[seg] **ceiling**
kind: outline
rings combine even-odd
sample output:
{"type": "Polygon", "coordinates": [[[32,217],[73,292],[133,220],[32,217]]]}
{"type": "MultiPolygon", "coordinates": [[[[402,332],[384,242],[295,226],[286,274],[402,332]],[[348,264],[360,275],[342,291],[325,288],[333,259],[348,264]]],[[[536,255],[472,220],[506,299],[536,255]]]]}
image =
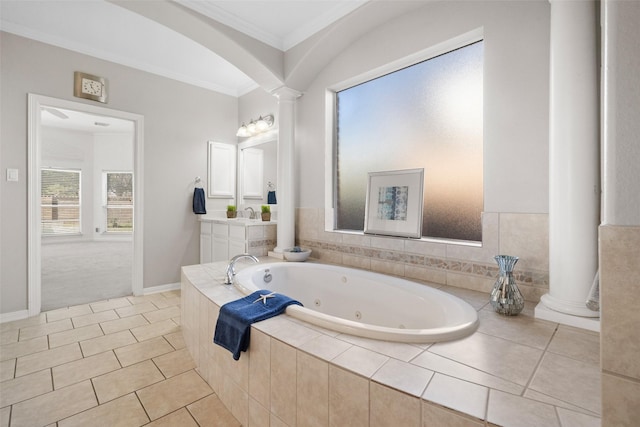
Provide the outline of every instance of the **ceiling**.
{"type": "MultiPolygon", "coordinates": [[[[180,34],[151,20],[105,0],[0,0],[0,29],[8,32],[201,87],[234,96],[241,96],[257,87],[256,83],[234,66],[203,46],[180,34]]],[[[370,0],[224,0],[174,0],[182,5],[231,27],[282,51],[289,49],[364,4],[370,0]]]]}

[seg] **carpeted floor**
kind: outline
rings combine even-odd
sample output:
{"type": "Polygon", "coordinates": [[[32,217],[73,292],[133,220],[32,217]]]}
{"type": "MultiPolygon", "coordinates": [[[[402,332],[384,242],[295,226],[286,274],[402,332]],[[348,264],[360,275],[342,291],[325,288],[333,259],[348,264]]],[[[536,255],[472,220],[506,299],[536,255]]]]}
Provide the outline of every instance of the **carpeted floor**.
{"type": "Polygon", "coordinates": [[[101,300],[130,295],[132,290],[132,270],[133,248],[132,242],[76,242],[72,243],[42,244],[42,270],[41,283],[42,311],[44,311],[101,300]]]}

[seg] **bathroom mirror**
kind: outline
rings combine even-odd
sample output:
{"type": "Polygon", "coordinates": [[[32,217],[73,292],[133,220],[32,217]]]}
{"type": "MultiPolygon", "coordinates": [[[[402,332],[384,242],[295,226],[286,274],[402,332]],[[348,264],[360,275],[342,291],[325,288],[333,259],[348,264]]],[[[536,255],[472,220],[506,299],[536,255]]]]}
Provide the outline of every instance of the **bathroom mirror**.
{"type": "Polygon", "coordinates": [[[264,136],[258,139],[253,138],[238,144],[238,165],[237,169],[238,193],[238,205],[243,206],[268,204],[268,191],[277,191],[277,134],[273,133],[264,136]]]}

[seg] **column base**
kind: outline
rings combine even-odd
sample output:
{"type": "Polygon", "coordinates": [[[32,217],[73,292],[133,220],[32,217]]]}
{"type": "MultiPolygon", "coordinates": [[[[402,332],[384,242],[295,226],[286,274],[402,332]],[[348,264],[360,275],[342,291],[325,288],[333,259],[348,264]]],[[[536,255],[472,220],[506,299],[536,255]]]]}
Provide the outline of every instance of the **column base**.
{"type": "Polygon", "coordinates": [[[274,258],[280,259],[283,260],[284,258],[284,254],[282,249],[278,250],[278,248],[275,248],[274,251],[268,251],[268,256],[274,258]]]}
{"type": "Polygon", "coordinates": [[[540,302],[535,308],[534,312],[535,318],[580,328],[596,332],[600,332],[600,318],[592,316],[595,314],[597,316],[600,314],[593,312],[591,317],[587,317],[569,314],[554,310],[546,306],[543,300],[548,294],[542,297],[540,302]]]}

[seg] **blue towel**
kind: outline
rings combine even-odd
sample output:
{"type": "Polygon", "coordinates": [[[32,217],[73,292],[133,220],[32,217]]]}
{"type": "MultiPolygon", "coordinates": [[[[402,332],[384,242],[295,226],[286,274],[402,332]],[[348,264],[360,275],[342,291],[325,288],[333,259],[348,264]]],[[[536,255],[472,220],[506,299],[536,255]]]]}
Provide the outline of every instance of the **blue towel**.
{"type": "Polygon", "coordinates": [[[274,191],[268,191],[268,204],[277,204],[276,196],[276,192],[274,191]]]}
{"type": "Polygon", "coordinates": [[[268,290],[259,290],[243,298],[225,304],[221,307],[215,330],[213,342],[232,352],[234,360],[238,360],[242,351],[246,351],[249,345],[250,337],[251,323],[260,321],[275,316],[284,312],[287,306],[294,304],[301,305],[301,303],[284,295],[274,293],[268,290]]]}
{"type": "Polygon", "coordinates": [[[193,201],[193,212],[196,214],[206,214],[205,199],[205,194],[203,188],[195,188],[194,192],[193,201]]]}

